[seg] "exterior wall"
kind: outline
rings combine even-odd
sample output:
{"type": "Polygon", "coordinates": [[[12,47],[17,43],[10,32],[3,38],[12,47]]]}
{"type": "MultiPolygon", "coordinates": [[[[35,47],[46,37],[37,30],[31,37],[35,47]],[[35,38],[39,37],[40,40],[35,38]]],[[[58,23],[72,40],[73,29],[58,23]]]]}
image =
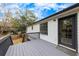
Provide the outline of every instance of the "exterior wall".
{"type": "Polygon", "coordinates": [[[79,52],[79,13],[77,13],[77,38],[78,50],[78,54],[79,52]]]}
{"type": "Polygon", "coordinates": [[[49,21],[48,22],[48,35],[40,34],[40,38],[49,42],[53,43],[57,45],[58,43],[58,20],[55,21],[51,20],[49,21]]]}
{"type": "MultiPolygon", "coordinates": [[[[56,16],[53,16],[45,20],[40,22],[41,23],[46,22],[44,21],[48,21],[48,35],[40,34],[40,39],[42,39],[55,44],[58,45],[58,19],[55,20],[57,21],[53,21],[53,18],[59,18],[67,16],[73,14],[77,13],[77,36],[78,50],[79,53],[79,6],[78,9],[74,9],[60,14],[56,16]],[[52,20],[49,20],[50,19],[52,20]]],[[[29,33],[40,32],[40,24],[38,23],[33,25],[33,29],[33,31],[31,27],[32,27],[31,25],[29,28],[28,26],[27,33],[29,33]]]]}
{"type": "Polygon", "coordinates": [[[35,24],[34,23],[33,28],[32,30],[32,26],[29,26],[27,29],[27,33],[29,33],[40,32],[40,24],[35,24]]]}
{"type": "MultiPolygon", "coordinates": [[[[55,21],[51,20],[49,21],[48,22],[48,35],[40,34],[40,39],[42,39],[55,44],[57,45],[58,43],[58,20],[55,21]]],[[[35,24],[33,25],[33,29],[32,31],[32,26],[31,26],[27,28],[27,33],[31,33],[40,32],[40,24],[35,24]]]]}
{"type": "Polygon", "coordinates": [[[40,30],[40,24],[35,24],[34,23],[33,28],[32,30],[32,26],[30,26],[27,28],[27,32],[29,37],[28,37],[31,41],[31,39],[35,39],[40,38],[40,32],[39,34],[40,30]]]}

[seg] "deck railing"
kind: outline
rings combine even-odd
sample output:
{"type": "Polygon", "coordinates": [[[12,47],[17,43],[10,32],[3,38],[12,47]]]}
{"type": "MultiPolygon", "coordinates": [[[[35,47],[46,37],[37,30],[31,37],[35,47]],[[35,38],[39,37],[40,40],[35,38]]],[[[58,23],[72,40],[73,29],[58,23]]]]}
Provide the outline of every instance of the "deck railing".
{"type": "Polygon", "coordinates": [[[27,33],[29,39],[32,39],[30,38],[35,39],[41,38],[40,37],[40,32],[34,32],[32,33],[27,33]]]}
{"type": "Polygon", "coordinates": [[[4,56],[6,53],[10,45],[14,44],[13,43],[11,39],[11,38],[10,34],[9,34],[5,36],[0,38],[0,56],[4,56]]]}

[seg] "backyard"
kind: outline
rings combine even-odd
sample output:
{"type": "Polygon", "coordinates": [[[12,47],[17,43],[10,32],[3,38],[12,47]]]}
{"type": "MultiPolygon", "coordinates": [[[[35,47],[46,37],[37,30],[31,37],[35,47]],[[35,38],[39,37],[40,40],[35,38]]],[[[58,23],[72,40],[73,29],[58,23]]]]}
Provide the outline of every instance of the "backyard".
{"type": "MultiPolygon", "coordinates": [[[[77,55],[76,52],[78,52],[77,47],[78,44],[76,44],[77,42],[77,32],[76,34],[77,28],[76,29],[77,24],[75,22],[77,21],[76,17],[77,15],[79,16],[78,14],[73,14],[79,12],[75,10],[79,10],[79,8],[77,8],[79,4],[76,4],[66,9],[62,8],[63,7],[59,8],[58,6],[57,10],[59,11],[54,11],[57,12],[59,13],[54,14],[53,12],[49,12],[52,14],[47,13],[50,11],[47,12],[48,8],[47,9],[47,5],[50,7],[50,5],[52,6],[52,4],[46,4],[48,5],[43,4],[44,6],[42,6],[38,4],[36,4],[40,7],[34,9],[38,10],[34,12],[34,11],[27,8],[27,4],[23,4],[25,5],[24,9],[19,6],[21,4],[17,4],[18,6],[19,7],[15,7],[16,4],[6,4],[4,3],[0,5],[0,9],[3,11],[1,13],[3,14],[0,21],[0,56],[61,56],[65,55],[63,56],[73,55],[77,55]],[[5,7],[10,5],[10,6],[13,5],[15,6],[12,8],[7,8],[5,7]],[[41,12],[41,13],[37,11],[47,11],[45,12],[41,12]],[[67,48],[63,48],[64,45],[67,48]],[[45,14],[43,13],[46,13],[47,14],[45,17],[45,14]],[[74,50],[73,52],[70,50],[74,50]],[[60,9],[61,9],[60,12],[59,9],[60,9]],[[75,9],[76,8],[78,9],[75,9]],[[43,10],[40,10],[41,9],[43,10]],[[75,13],[72,13],[73,12],[75,13]]],[[[37,5],[35,4],[30,4],[33,5],[37,5]]],[[[53,11],[54,10],[50,9],[51,10],[53,11]]],[[[59,5],[58,3],[57,5],[59,5]]]]}
{"type": "Polygon", "coordinates": [[[7,10],[6,12],[4,6],[5,8],[6,4],[1,4],[1,6],[0,6],[3,10],[4,11],[4,15],[0,22],[0,38],[8,34],[11,34],[11,39],[12,37],[13,44],[19,44],[23,42],[24,42],[24,40],[26,36],[25,37],[24,32],[25,34],[28,26],[33,24],[35,21],[36,19],[37,21],[37,18],[34,13],[30,10],[24,9],[24,11],[23,11],[16,7],[12,9],[7,9],[7,10]],[[13,14],[12,10],[15,9],[15,11],[13,14]],[[14,16],[15,14],[15,18],[14,16]]]}
{"type": "Polygon", "coordinates": [[[11,35],[13,43],[14,44],[18,44],[22,43],[23,38],[21,37],[18,36],[20,35],[11,35]]]}
{"type": "MultiPolygon", "coordinates": [[[[11,35],[12,40],[13,44],[18,44],[22,43],[23,37],[21,37],[18,35],[11,35]]],[[[7,35],[1,35],[0,33],[0,38],[5,36],[7,35]]]]}

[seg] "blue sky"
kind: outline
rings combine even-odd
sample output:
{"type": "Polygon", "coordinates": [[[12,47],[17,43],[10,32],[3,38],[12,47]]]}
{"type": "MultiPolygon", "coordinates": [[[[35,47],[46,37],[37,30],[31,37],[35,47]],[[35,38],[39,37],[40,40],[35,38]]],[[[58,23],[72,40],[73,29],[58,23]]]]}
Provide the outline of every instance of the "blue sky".
{"type": "Polygon", "coordinates": [[[6,4],[0,4],[0,18],[3,17],[5,11],[9,10],[8,9],[12,11],[12,13],[15,13],[16,9],[15,11],[15,8],[19,8],[21,11],[22,9],[22,11],[27,9],[32,11],[32,13],[33,11],[36,16],[36,18],[37,16],[39,20],[53,14],[59,11],[72,5],[74,4],[72,3],[12,3],[14,4],[10,3],[6,3],[6,4]],[[4,7],[2,6],[4,5],[4,7]]]}

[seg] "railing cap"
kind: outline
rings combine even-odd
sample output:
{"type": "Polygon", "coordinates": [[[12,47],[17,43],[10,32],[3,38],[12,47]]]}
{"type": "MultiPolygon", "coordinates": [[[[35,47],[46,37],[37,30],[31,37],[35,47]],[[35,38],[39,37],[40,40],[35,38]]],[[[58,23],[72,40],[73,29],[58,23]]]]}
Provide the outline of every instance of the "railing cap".
{"type": "Polygon", "coordinates": [[[8,37],[12,34],[8,34],[0,38],[0,43],[1,43],[5,40],[7,39],[4,39],[8,37]]]}

